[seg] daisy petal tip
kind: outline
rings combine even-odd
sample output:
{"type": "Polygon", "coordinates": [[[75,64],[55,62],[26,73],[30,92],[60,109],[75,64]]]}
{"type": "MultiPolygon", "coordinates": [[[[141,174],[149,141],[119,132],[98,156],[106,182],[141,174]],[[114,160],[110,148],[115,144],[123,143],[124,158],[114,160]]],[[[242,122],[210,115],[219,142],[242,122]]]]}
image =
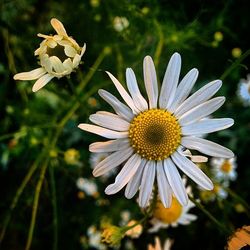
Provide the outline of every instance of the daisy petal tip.
{"type": "Polygon", "coordinates": [[[78,125],[78,129],[79,127],[80,129],[85,130],[85,125],[87,124],[82,123],[78,125]]]}
{"type": "Polygon", "coordinates": [[[107,186],[105,190],[105,194],[110,195],[114,194],[113,190],[112,189],[113,185],[112,187],[112,183],[111,185],[107,186]]]}

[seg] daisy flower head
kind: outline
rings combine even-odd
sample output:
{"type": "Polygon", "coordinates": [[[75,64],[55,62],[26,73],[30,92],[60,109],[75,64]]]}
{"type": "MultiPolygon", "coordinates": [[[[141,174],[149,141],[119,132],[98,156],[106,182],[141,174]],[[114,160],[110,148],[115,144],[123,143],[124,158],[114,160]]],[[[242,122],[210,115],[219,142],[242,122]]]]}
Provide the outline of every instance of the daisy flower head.
{"type": "Polygon", "coordinates": [[[32,91],[35,92],[39,90],[47,84],[51,80],[55,77],[60,78],[67,75],[70,75],[73,70],[77,68],[86,49],[86,45],[80,47],[76,41],[71,37],[69,37],[63,25],[60,21],[55,18],[51,18],[51,24],[57,34],[55,35],[44,35],[39,33],[38,36],[44,39],[40,44],[40,46],[35,52],[35,56],[38,56],[39,62],[41,67],[28,72],[17,73],[14,77],[15,80],[37,80],[33,86],[32,91]]]}
{"type": "Polygon", "coordinates": [[[249,106],[250,104],[250,74],[248,74],[247,77],[247,79],[241,79],[238,85],[238,95],[241,101],[243,102],[244,106],[249,106]]]}
{"type": "Polygon", "coordinates": [[[234,157],[229,159],[221,158],[212,158],[211,160],[212,170],[216,179],[224,182],[232,181],[236,180],[237,176],[236,167],[237,169],[236,158],[237,157],[234,157]]]}
{"type": "Polygon", "coordinates": [[[224,97],[211,98],[219,89],[223,83],[218,79],[209,83],[190,96],[189,95],[198,75],[198,69],[191,69],[179,83],[179,78],[181,66],[181,58],[178,53],[174,53],[168,64],[160,91],[159,88],[154,64],[150,55],[144,58],[143,67],[145,88],[148,96],[148,102],[142,95],[139,89],[135,75],[131,67],[126,70],[128,93],[122,85],[111,73],[107,72],[126,105],[106,90],[99,90],[100,96],[113,107],[116,114],[104,111],[100,111],[90,116],[90,121],[97,125],[79,124],[80,129],[108,138],[107,142],[97,142],[90,145],[90,152],[108,152],[112,154],[98,164],[93,171],[94,176],[100,176],[124,163],[114,182],[105,189],[105,193],[109,195],[116,193],[126,186],[125,197],[132,198],[139,189],[139,206],[146,207],[150,199],[155,179],[157,180],[160,199],[165,207],[171,207],[172,192],[181,205],[187,205],[188,197],[181,177],[178,168],[200,186],[208,190],[214,189],[210,179],[190,160],[183,153],[183,147],[192,150],[196,150],[209,156],[231,158],[235,155],[228,149],[208,140],[195,136],[205,133],[209,133],[227,128],[233,125],[233,120],[228,118],[201,120],[218,109],[225,101],[224,97]]]}

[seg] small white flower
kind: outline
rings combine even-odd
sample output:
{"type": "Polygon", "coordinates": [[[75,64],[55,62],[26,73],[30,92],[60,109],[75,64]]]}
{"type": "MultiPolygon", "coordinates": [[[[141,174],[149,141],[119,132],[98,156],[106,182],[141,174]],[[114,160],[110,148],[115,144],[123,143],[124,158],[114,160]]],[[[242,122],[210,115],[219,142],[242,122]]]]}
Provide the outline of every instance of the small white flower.
{"type": "Polygon", "coordinates": [[[213,158],[211,159],[212,171],[213,172],[216,179],[220,181],[223,181],[227,183],[228,181],[232,181],[236,180],[237,176],[236,168],[237,166],[236,161],[236,157],[234,157],[230,159],[220,158],[213,158]]]}
{"type": "Polygon", "coordinates": [[[121,220],[120,225],[122,226],[126,225],[129,221],[131,217],[131,215],[130,211],[126,210],[125,210],[121,212],[121,220]]]}
{"type": "Polygon", "coordinates": [[[121,32],[129,26],[129,22],[127,18],[125,17],[117,17],[119,16],[115,17],[113,21],[113,25],[114,29],[118,32],[121,32]]]}
{"type": "Polygon", "coordinates": [[[165,241],[163,248],[161,247],[161,243],[159,237],[155,237],[155,244],[153,247],[150,243],[148,246],[148,250],[170,250],[172,245],[173,245],[173,240],[167,239],[165,241]]]}
{"type": "Polygon", "coordinates": [[[101,176],[124,163],[122,168],[116,177],[115,182],[106,188],[105,193],[109,195],[117,193],[126,185],[125,196],[130,199],[139,191],[139,205],[143,207],[147,206],[156,178],[161,201],[166,208],[171,206],[172,191],[181,205],[185,206],[188,202],[188,197],[177,167],[200,186],[208,190],[213,190],[213,182],[202,172],[200,168],[196,165],[183,154],[183,148],[198,151],[209,156],[231,158],[235,155],[232,151],[216,143],[196,136],[201,134],[215,132],[232,126],[234,122],[231,118],[211,119],[203,119],[218,109],[226,101],[223,96],[212,98],[222,85],[220,79],[210,82],[188,97],[198,76],[198,69],[191,69],[179,83],[181,64],[181,58],[178,53],[174,53],[167,67],[162,86],[159,91],[155,67],[152,59],[149,55],[144,58],[143,66],[145,87],[148,97],[148,101],[141,95],[134,72],[130,67],[126,71],[126,76],[128,91],[121,84],[111,73],[107,72],[127,106],[121,102],[112,94],[104,90],[99,90],[100,96],[115,109],[116,114],[103,111],[91,115],[89,119],[96,125],[84,124],[78,124],[80,129],[102,136],[111,140],[104,142],[97,142],[90,145],[90,152],[112,153],[97,165],[93,171],[95,177],[101,176]]]}
{"type": "Polygon", "coordinates": [[[99,250],[105,250],[107,249],[106,245],[105,245],[101,242],[102,236],[101,237],[101,232],[96,229],[97,228],[93,225],[88,228],[87,233],[89,240],[89,246],[95,248],[99,250]]]}
{"type": "Polygon", "coordinates": [[[77,188],[85,193],[90,196],[96,197],[98,194],[97,186],[94,181],[92,181],[88,179],[80,177],[80,178],[77,179],[76,184],[77,188]]]}
{"type": "Polygon", "coordinates": [[[200,196],[201,200],[205,202],[214,201],[217,199],[219,200],[223,200],[227,198],[228,194],[226,190],[225,191],[226,184],[225,182],[224,186],[220,185],[222,184],[216,183],[215,182],[213,190],[209,191],[208,190],[200,189],[200,196]]]}
{"type": "Polygon", "coordinates": [[[243,103],[245,107],[250,105],[250,74],[248,74],[247,77],[247,79],[241,79],[238,85],[238,92],[237,92],[239,97],[243,103]]]}
{"type": "Polygon", "coordinates": [[[57,33],[56,35],[50,35],[37,34],[44,39],[41,43],[39,48],[35,52],[35,56],[38,56],[40,63],[41,67],[31,71],[19,73],[14,76],[14,80],[33,80],[38,79],[33,86],[32,91],[35,92],[39,90],[46,85],[49,81],[55,77],[58,78],[71,74],[72,71],[77,68],[86,49],[86,44],[82,47],[79,46],[74,39],[68,36],[65,29],[63,25],[60,21],[55,18],[51,18],[51,24],[57,33]]]}

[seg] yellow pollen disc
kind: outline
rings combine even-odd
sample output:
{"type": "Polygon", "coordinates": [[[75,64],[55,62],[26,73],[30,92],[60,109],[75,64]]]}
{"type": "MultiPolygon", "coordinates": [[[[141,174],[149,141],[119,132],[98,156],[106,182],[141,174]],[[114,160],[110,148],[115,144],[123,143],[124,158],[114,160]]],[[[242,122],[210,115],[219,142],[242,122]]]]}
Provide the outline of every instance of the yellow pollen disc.
{"type": "Polygon", "coordinates": [[[154,213],[154,217],[163,222],[167,224],[169,224],[177,221],[180,217],[182,213],[182,207],[175,197],[172,197],[172,203],[170,208],[165,208],[161,202],[162,201],[158,201],[154,213]]]}
{"type": "Polygon", "coordinates": [[[231,171],[232,167],[231,163],[227,160],[225,160],[222,165],[221,167],[221,171],[223,171],[225,173],[229,173],[231,171]]]}
{"type": "Polygon", "coordinates": [[[131,145],[138,154],[145,158],[149,160],[162,160],[170,156],[176,150],[180,143],[181,139],[181,128],[176,118],[169,112],[165,110],[159,109],[151,109],[141,113],[134,118],[131,123],[129,130],[129,136],[131,145]]]}

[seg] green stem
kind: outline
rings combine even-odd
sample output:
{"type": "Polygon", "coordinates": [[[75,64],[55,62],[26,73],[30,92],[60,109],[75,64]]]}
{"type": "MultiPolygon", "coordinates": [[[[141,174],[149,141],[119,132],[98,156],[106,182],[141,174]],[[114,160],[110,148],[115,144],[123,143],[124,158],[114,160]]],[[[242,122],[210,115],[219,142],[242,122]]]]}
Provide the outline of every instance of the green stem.
{"type": "Polygon", "coordinates": [[[54,167],[52,164],[51,167],[49,169],[51,185],[52,197],[53,215],[53,221],[54,233],[53,250],[57,250],[58,248],[58,221],[57,208],[56,191],[55,179],[54,172],[54,167]]]}
{"type": "Polygon", "coordinates": [[[239,65],[240,65],[241,62],[250,55],[250,49],[248,50],[239,58],[222,74],[220,78],[222,80],[223,80],[239,65]]]}
{"type": "Polygon", "coordinates": [[[158,42],[154,56],[154,63],[156,68],[157,68],[159,64],[160,56],[161,55],[164,44],[164,36],[160,25],[155,19],[155,22],[154,22],[158,32],[159,38],[159,42],[158,42]]]}
{"type": "Polygon", "coordinates": [[[250,207],[246,201],[240,196],[229,188],[225,188],[224,186],[224,188],[234,199],[239,201],[245,208],[246,215],[247,214],[250,218],[250,212],[249,214],[250,207]]]}
{"type": "Polygon", "coordinates": [[[38,206],[41,190],[48,164],[49,160],[48,157],[47,159],[41,169],[41,170],[38,182],[37,183],[36,188],[33,205],[32,214],[29,230],[28,236],[25,248],[25,250],[29,250],[30,249],[33,237],[33,235],[36,219],[37,212],[38,206]]]}
{"type": "Polygon", "coordinates": [[[18,202],[20,197],[24,190],[34,173],[37,168],[39,163],[42,158],[42,154],[41,154],[30,168],[28,172],[25,176],[15,195],[9,208],[9,211],[4,221],[0,237],[0,244],[1,244],[4,238],[6,231],[7,228],[9,224],[13,210],[14,210],[18,202]]]}
{"type": "Polygon", "coordinates": [[[77,91],[75,91],[79,94],[81,94],[82,91],[90,80],[91,80],[94,74],[97,70],[100,65],[105,57],[105,56],[109,54],[109,49],[105,47],[100,54],[89,71],[86,76],[80,83],[77,88],[77,91]]]}
{"type": "Polygon", "coordinates": [[[230,234],[233,232],[230,230],[222,224],[207,210],[205,208],[200,202],[196,201],[193,197],[189,196],[189,198],[202,212],[206,215],[223,231],[228,234],[230,234]]]}

